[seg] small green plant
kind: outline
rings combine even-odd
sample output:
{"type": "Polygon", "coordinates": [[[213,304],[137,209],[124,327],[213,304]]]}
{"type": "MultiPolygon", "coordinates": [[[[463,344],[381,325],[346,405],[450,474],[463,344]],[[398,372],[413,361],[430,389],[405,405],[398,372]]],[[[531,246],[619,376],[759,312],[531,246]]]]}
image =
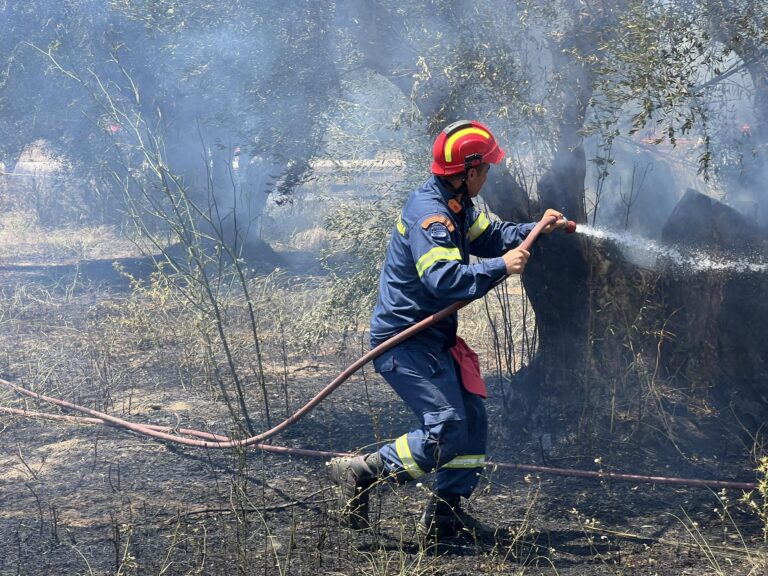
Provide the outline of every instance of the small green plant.
{"type": "Polygon", "coordinates": [[[133,544],[134,526],[130,523],[124,523],[114,527],[115,534],[113,542],[115,546],[117,569],[116,576],[126,576],[130,574],[135,574],[138,567],[138,562],[132,550],[133,544]],[[121,541],[123,545],[121,550],[121,541]]]}
{"type": "Polygon", "coordinates": [[[330,329],[340,329],[343,334],[354,333],[360,325],[366,326],[376,300],[380,268],[397,212],[390,202],[380,201],[369,203],[350,201],[336,205],[335,211],[326,218],[325,226],[330,236],[330,248],[323,251],[321,260],[323,267],[331,276],[330,296],[322,308],[322,319],[318,336],[328,336],[330,329]]]}
{"type": "MultiPolygon", "coordinates": [[[[712,539],[700,524],[694,520],[684,511],[685,520],[676,517],[681,523],[693,542],[691,546],[699,550],[716,574],[725,576],[733,573],[734,566],[738,563],[743,563],[748,575],[764,574],[768,563],[768,559],[763,551],[754,546],[745,535],[732,514],[732,504],[727,491],[723,489],[715,495],[719,504],[712,510],[718,519],[722,530],[720,543],[711,542],[712,539]],[[734,546],[731,542],[735,542],[739,545],[734,546]]],[[[755,501],[748,495],[752,493],[745,493],[739,501],[747,503],[749,507],[754,509],[749,503],[755,501]]],[[[764,514],[765,510],[755,509],[759,514],[764,514]]]]}
{"type": "Polygon", "coordinates": [[[764,542],[768,544],[768,456],[763,456],[758,459],[756,470],[758,477],[758,484],[756,493],[753,491],[745,492],[739,501],[744,504],[753,512],[754,512],[761,522],[764,542]]]}

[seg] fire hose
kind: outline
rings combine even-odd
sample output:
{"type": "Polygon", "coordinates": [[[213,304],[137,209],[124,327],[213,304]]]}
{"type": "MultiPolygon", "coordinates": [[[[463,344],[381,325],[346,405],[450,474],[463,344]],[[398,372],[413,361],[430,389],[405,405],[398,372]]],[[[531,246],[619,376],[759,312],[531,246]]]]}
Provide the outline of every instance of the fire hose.
{"type": "MultiPolygon", "coordinates": [[[[36,417],[96,424],[108,424],[169,442],[196,447],[222,449],[251,446],[270,452],[304,456],[329,457],[349,454],[274,446],[263,442],[299,421],[363,366],[383,353],[433,324],[450,316],[471,302],[471,300],[457,302],[424,319],[372,349],[354,362],[297,411],[275,426],[259,434],[242,439],[234,439],[222,435],[191,429],[136,423],[60,399],[40,394],[1,378],[0,383],[22,395],[85,414],[90,417],[77,417],[44,413],[5,407],[0,407],[0,412],[36,417]],[[197,438],[186,438],[180,434],[197,438]]],[[[514,469],[522,471],[619,480],[645,481],[655,483],[695,485],[721,488],[754,489],[758,486],[754,483],[623,474],[608,472],[556,468],[531,465],[496,463],[489,462],[488,466],[514,469]]],[[[520,245],[520,249],[529,250],[544,228],[557,222],[557,217],[551,216],[539,221],[520,245]]],[[[576,228],[575,222],[567,221],[565,232],[574,232],[576,228]]]]}

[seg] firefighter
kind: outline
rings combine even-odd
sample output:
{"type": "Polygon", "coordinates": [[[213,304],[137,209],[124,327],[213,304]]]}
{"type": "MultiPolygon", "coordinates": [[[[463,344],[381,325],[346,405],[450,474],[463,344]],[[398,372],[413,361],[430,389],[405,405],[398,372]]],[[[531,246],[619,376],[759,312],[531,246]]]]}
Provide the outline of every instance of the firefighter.
{"type": "MultiPolygon", "coordinates": [[[[461,498],[469,498],[485,465],[487,422],[484,400],[487,396],[476,355],[457,335],[457,316],[456,312],[375,358],[374,367],[418,417],[420,426],[370,454],[332,460],[329,464],[330,479],[338,486],[341,515],[355,530],[368,527],[368,494],[375,481],[385,477],[400,483],[423,479],[426,474],[435,472],[432,492],[417,527],[419,533],[429,541],[451,539],[463,533],[485,538],[495,532],[462,510],[461,498]]],[[[507,275],[523,273],[530,252],[517,247],[536,224],[516,224],[489,220],[473,203],[486,181],[490,167],[505,156],[489,129],[479,122],[462,120],[449,125],[439,134],[433,145],[432,177],[410,195],[394,227],[380,278],[378,298],[371,320],[371,342],[372,348],[457,301],[480,298],[507,275]],[[482,257],[482,261],[470,262],[470,255],[482,257]]],[[[559,219],[542,231],[548,233],[567,224],[561,213],[550,209],[545,214],[559,219]]]]}

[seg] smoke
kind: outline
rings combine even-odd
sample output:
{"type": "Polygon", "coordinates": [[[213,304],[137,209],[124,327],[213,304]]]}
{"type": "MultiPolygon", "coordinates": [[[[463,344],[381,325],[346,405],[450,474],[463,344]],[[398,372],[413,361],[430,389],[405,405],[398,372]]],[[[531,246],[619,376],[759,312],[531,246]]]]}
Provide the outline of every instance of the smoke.
{"type": "Polygon", "coordinates": [[[680,274],[699,274],[709,272],[719,272],[740,274],[749,273],[768,273],[768,264],[761,253],[755,253],[748,257],[738,252],[725,253],[721,251],[717,253],[698,249],[694,249],[665,244],[625,232],[616,232],[585,225],[579,225],[576,232],[592,238],[609,241],[619,248],[626,259],[641,268],[660,271],[660,270],[680,274]]]}
{"type": "MultiPolygon", "coordinates": [[[[360,135],[353,154],[372,156],[384,147],[409,148],[405,155],[421,156],[425,168],[428,137],[450,120],[469,115],[485,120],[499,135],[513,162],[524,167],[528,190],[552,160],[561,110],[559,102],[572,90],[555,71],[552,55],[566,45],[589,45],[570,19],[550,5],[537,14],[518,12],[514,5],[453,0],[417,3],[405,10],[395,2],[302,2],[295,0],[274,5],[213,4],[77,3],[56,4],[35,36],[32,20],[8,29],[20,39],[31,37],[39,47],[61,42],[57,58],[78,72],[93,71],[117,99],[127,100],[162,139],[168,164],[202,198],[211,190],[227,222],[243,222],[249,235],[272,193],[287,197],[310,177],[312,159],[346,149],[333,140],[341,133],[360,135]],[[367,118],[379,123],[374,129],[360,123],[367,118]],[[423,139],[404,144],[416,132],[423,139]],[[359,80],[368,77],[373,90],[359,80]]],[[[729,78],[730,93],[718,83],[706,92],[714,183],[704,183],[697,175],[703,130],[679,139],[677,147],[644,143],[640,134],[614,144],[608,177],[587,182],[593,193],[602,192],[591,213],[596,225],[657,239],[682,190],[691,185],[715,194],[759,223],[768,221],[762,183],[768,174],[760,140],[757,87],[746,68],[729,78]]],[[[85,95],[59,89],[66,79],[37,66],[9,100],[23,104],[23,95],[34,91],[51,98],[55,106],[11,107],[14,116],[30,119],[29,141],[37,137],[59,142],[66,131],[69,156],[82,158],[82,168],[101,146],[93,136],[94,118],[102,114],[89,106],[85,95]],[[58,113],[33,115],[32,108],[58,113]]],[[[591,14],[591,30],[610,29],[615,14],[591,14]]],[[[594,140],[586,141],[587,159],[601,155],[594,140]]],[[[586,69],[569,79],[584,86],[591,81],[586,69]]],[[[740,60],[732,55],[722,66],[739,66],[740,60]]],[[[31,15],[5,9],[20,21],[31,15]]],[[[694,76],[704,85],[710,78],[702,72],[694,76]]]]}
{"type": "MultiPolygon", "coordinates": [[[[691,166],[684,158],[675,159],[669,149],[665,151],[637,141],[625,139],[616,142],[611,152],[612,163],[605,175],[602,164],[593,161],[592,169],[588,174],[587,186],[591,192],[589,221],[599,227],[611,230],[624,230],[649,239],[660,239],[662,229],[685,187],[685,180],[691,176],[691,166]]],[[[588,156],[593,159],[598,155],[593,139],[588,149],[588,156]]]]}

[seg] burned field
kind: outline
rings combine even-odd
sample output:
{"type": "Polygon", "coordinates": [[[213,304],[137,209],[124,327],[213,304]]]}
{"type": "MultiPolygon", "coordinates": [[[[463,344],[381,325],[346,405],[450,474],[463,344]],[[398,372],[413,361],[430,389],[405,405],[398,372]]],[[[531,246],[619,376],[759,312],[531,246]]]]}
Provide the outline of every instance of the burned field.
{"type": "MultiPolygon", "coordinates": [[[[768,3],[755,0],[490,2],[359,0],[259,2],[31,0],[0,5],[0,574],[269,574],[768,575],[768,393],[768,225],[768,3]],[[413,414],[368,365],[299,420],[259,446],[223,448],[215,443],[250,438],[285,421],[366,351],[381,272],[384,288],[412,283],[420,297],[394,306],[381,334],[417,321],[422,311],[485,295],[460,310],[460,335],[477,352],[490,390],[488,465],[468,512],[497,527],[496,538],[424,544],[415,532],[430,484],[375,485],[372,531],[354,532],[343,526],[325,464],[334,453],[370,452],[414,427],[413,414]],[[555,227],[573,221],[577,233],[542,234],[525,254],[509,234],[518,229],[495,221],[555,227]],[[502,262],[475,263],[480,256],[502,257],[509,278],[486,294],[502,262]],[[430,203],[409,195],[425,181],[430,203]],[[69,402],[53,405],[36,394],[69,402]]],[[[448,463],[465,489],[483,458],[480,441],[448,463]]],[[[441,518],[450,529],[461,490],[449,490],[441,518]]],[[[401,442],[403,471],[417,477],[416,457],[401,442]]]]}
{"type": "MultiPolygon", "coordinates": [[[[465,541],[424,549],[414,533],[427,485],[379,486],[373,498],[374,532],[355,533],[338,524],[335,496],[324,470],[327,458],[268,453],[259,449],[217,450],[177,446],[109,426],[66,422],[2,413],[0,417],[0,497],[0,573],[5,574],[632,574],[764,574],[766,568],[764,507],[757,492],[745,503],[742,490],[576,478],[489,468],[468,509],[501,528],[498,542],[465,541]]],[[[84,275],[87,265],[51,268],[43,259],[18,257],[2,270],[3,378],[31,389],[136,422],[230,434],[233,421],[198,349],[194,321],[175,302],[170,288],[150,276],[130,286],[125,267],[119,279],[84,275]]],[[[510,430],[504,383],[491,382],[489,458],[495,462],[713,479],[755,479],[748,449],[726,442],[702,448],[699,454],[679,454],[671,443],[651,445],[608,438],[588,446],[562,436],[526,438],[510,430]]],[[[298,284],[289,268],[280,277],[253,277],[254,284],[270,282],[270,298],[258,302],[264,377],[268,394],[269,424],[255,375],[247,379],[247,399],[254,425],[261,431],[296,410],[355,359],[363,344],[355,340],[341,351],[334,336],[312,351],[301,351],[302,321],[297,311],[318,294],[318,284],[298,284]]],[[[412,418],[383,380],[366,367],[307,416],[271,441],[276,445],[329,452],[365,449],[412,426],[412,418]]],[[[2,390],[2,406],[59,414],[77,414],[2,390]]],[[[480,331],[472,335],[490,372],[488,343],[480,331]]]]}

